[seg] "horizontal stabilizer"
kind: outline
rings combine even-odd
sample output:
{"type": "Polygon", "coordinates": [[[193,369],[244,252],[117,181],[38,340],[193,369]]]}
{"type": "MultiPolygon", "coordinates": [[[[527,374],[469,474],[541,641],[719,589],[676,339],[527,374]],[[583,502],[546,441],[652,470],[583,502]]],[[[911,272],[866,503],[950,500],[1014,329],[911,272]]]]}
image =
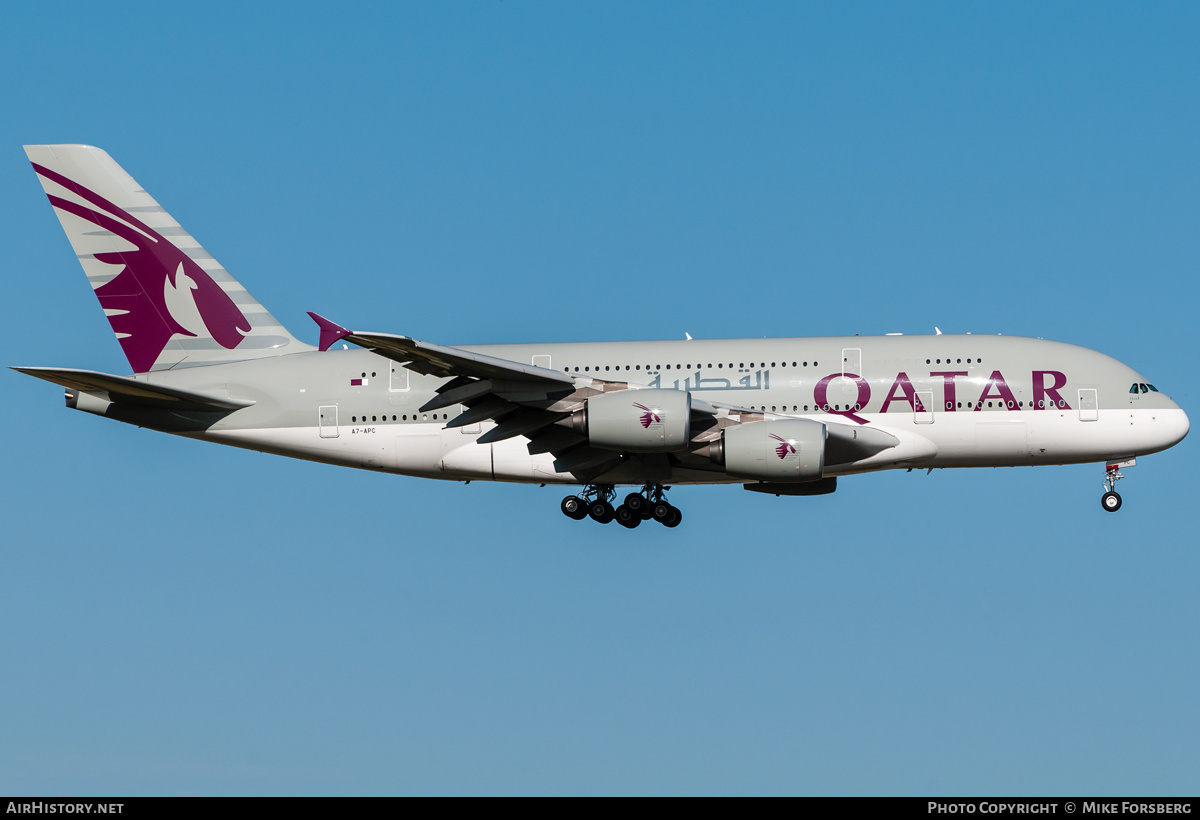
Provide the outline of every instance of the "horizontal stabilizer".
{"type": "Polygon", "coordinates": [[[107,393],[112,402],[162,409],[186,411],[228,412],[253,405],[253,401],[233,400],[152,384],[135,379],[81,369],[15,367],[11,369],[78,391],[90,393],[107,393]]]}

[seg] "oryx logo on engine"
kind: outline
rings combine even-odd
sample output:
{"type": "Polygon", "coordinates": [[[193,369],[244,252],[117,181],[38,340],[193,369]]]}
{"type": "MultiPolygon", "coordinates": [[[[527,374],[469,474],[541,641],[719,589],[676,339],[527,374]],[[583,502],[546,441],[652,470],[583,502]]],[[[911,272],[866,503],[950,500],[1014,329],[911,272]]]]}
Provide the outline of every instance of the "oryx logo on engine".
{"type": "Polygon", "coordinates": [[[638,403],[634,403],[634,407],[644,411],[640,417],[640,421],[643,428],[648,428],[653,423],[663,423],[658,411],[650,409],[644,405],[638,403]]]}
{"type": "Polygon", "coordinates": [[[796,449],[794,445],[777,435],[772,434],[770,437],[781,443],[774,449],[779,459],[785,459],[788,455],[796,454],[796,449]]]}

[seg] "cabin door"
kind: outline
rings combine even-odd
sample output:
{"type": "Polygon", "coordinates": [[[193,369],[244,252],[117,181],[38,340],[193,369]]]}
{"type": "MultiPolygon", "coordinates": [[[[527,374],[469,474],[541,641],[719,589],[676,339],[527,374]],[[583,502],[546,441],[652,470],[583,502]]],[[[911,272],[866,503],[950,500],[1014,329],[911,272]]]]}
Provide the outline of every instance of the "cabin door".
{"type": "Polygon", "coordinates": [[[1096,389],[1079,389],[1078,396],[1079,417],[1081,421],[1098,421],[1098,394],[1096,389]]]}
{"type": "Polygon", "coordinates": [[[842,351],[843,360],[842,367],[842,376],[863,377],[861,357],[861,348],[847,348],[842,351]]]}
{"type": "Polygon", "coordinates": [[[914,406],[914,422],[917,424],[929,424],[934,422],[933,407],[933,395],[932,391],[923,391],[915,393],[916,399],[914,406]]]}
{"type": "Polygon", "coordinates": [[[338,405],[319,406],[319,425],[320,437],[325,438],[333,438],[338,437],[339,433],[338,426],[338,405]]]}

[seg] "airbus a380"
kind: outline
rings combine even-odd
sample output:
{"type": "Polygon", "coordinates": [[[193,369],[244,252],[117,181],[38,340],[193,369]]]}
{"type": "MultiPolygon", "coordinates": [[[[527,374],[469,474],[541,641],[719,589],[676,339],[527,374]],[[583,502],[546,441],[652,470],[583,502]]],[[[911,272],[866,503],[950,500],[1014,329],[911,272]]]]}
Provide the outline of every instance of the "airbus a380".
{"type": "Polygon", "coordinates": [[[65,368],[20,367],[15,370],[64,386],[68,407],[163,432],[318,462],[428,478],[583,485],[560,503],[563,514],[633,527],[652,518],[672,528],[683,516],[664,494],[671,485],[727,483],[775,495],[806,496],[834,492],[838,476],[888,469],[987,467],[1099,462],[1105,465],[1103,508],[1113,513],[1122,505],[1114,487],[1124,466],[1182,441],[1190,426],[1185,412],[1137,371],[1107,355],[1077,346],[1038,339],[984,335],[940,335],[446,346],[392,334],[352,331],[318,315],[319,346],[299,342],[102,149],[82,145],[39,145],[25,150],[133,370],[129,376],[65,368]]]}

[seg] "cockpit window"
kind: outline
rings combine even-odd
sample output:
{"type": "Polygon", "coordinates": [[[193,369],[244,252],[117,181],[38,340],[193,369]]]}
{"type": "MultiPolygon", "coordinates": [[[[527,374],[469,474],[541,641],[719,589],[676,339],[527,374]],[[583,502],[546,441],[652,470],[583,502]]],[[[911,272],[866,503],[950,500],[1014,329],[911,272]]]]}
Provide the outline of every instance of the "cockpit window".
{"type": "Polygon", "coordinates": [[[1129,390],[1130,394],[1136,395],[1140,393],[1144,394],[1148,392],[1160,392],[1154,385],[1146,383],[1134,383],[1129,390]]]}
{"type": "Polygon", "coordinates": [[[1139,391],[1139,387],[1137,383],[1134,383],[1131,387],[1129,391],[1132,394],[1136,395],[1139,391]]]}
{"type": "Polygon", "coordinates": [[[1146,385],[1148,386],[1150,391],[1155,392],[1159,392],[1155,386],[1151,384],[1152,385],[1146,385]]]}

